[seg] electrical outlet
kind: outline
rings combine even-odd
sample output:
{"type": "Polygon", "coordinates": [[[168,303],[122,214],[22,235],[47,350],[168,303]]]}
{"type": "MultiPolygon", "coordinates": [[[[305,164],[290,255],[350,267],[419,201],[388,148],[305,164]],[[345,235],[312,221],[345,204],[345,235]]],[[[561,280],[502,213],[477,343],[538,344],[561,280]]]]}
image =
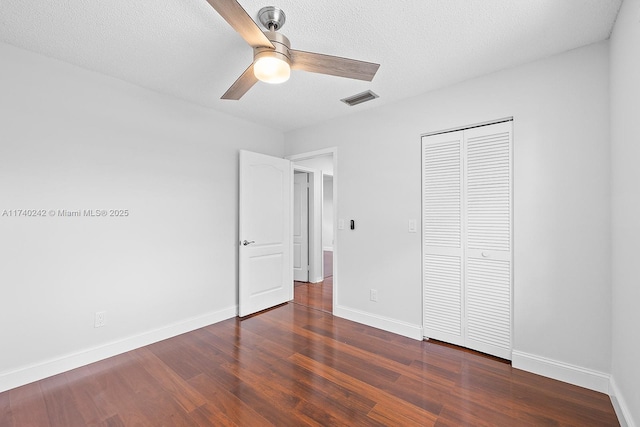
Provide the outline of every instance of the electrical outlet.
{"type": "Polygon", "coordinates": [[[106,311],[95,312],[95,320],[94,327],[97,328],[102,327],[106,325],[106,311]]]}
{"type": "Polygon", "coordinates": [[[370,300],[374,302],[377,302],[378,300],[378,294],[377,290],[373,289],[371,289],[370,292],[370,300]]]}

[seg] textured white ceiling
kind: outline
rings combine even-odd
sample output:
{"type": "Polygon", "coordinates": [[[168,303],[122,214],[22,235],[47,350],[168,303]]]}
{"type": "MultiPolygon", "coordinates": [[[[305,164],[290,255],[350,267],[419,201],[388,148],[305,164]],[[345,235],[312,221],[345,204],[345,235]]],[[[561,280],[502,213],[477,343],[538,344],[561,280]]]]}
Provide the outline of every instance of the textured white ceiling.
{"type": "Polygon", "coordinates": [[[205,0],[0,0],[0,41],[56,58],[157,91],[285,131],[392,102],[467,79],[603,40],[608,38],[622,0],[414,0],[396,1],[364,0],[239,0],[241,4],[254,19],[261,6],[274,5],[285,10],[287,20],[281,32],[291,40],[292,48],[380,63],[381,67],[372,83],[296,71],[287,83],[280,85],[257,84],[239,101],[219,100],[221,96],[252,61],[252,50],[205,0]],[[369,89],[381,96],[377,100],[350,108],[338,100],[369,89]]]}

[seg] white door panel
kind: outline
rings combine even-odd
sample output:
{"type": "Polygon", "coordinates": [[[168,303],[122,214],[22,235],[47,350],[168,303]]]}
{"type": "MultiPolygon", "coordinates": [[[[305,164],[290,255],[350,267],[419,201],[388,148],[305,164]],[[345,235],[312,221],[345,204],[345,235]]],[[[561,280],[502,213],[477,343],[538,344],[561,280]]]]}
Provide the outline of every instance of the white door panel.
{"type": "Polygon", "coordinates": [[[463,255],[462,214],[462,132],[453,132],[423,139],[423,273],[423,283],[424,291],[423,312],[424,336],[460,345],[464,345],[463,304],[463,287],[462,264],[463,255]]]}
{"type": "Polygon", "coordinates": [[[511,303],[512,216],[512,122],[504,122],[465,130],[465,202],[467,243],[465,249],[465,300],[467,329],[466,334],[466,347],[511,360],[511,303]]]}
{"type": "Polygon", "coordinates": [[[293,291],[291,251],[291,163],[287,160],[241,150],[240,154],[239,219],[239,316],[246,316],[292,299],[293,291]]]}

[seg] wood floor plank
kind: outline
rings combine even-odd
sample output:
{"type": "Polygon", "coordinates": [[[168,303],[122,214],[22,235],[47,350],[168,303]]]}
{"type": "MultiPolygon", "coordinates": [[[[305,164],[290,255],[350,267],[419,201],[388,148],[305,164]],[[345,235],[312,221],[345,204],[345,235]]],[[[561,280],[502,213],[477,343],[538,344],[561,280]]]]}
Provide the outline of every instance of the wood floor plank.
{"type": "Polygon", "coordinates": [[[293,302],[311,308],[331,313],[333,309],[333,277],[327,277],[322,282],[316,283],[294,282],[294,297],[293,302]]]}
{"type": "Polygon", "coordinates": [[[144,414],[149,421],[149,425],[156,425],[189,426],[191,423],[185,412],[181,407],[161,385],[157,378],[146,371],[140,362],[135,364],[129,365],[118,373],[123,383],[130,389],[131,389],[136,397],[135,406],[140,412],[144,414]]]}
{"type": "MultiPolygon", "coordinates": [[[[341,362],[323,360],[322,363],[341,369],[339,366],[346,366],[351,376],[357,377],[381,389],[402,397],[416,406],[435,414],[439,413],[442,407],[442,397],[447,394],[447,388],[437,383],[431,382],[429,377],[423,372],[418,372],[401,362],[384,358],[348,344],[336,341],[331,344],[335,350],[330,354],[341,362]],[[388,376],[376,379],[376,373],[386,372],[388,376]],[[402,381],[397,381],[401,375],[408,376],[402,381]],[[415,393],[420,390],[424,393],[415,393]]],[[[289,326],[295,331],[312,331],[316,334],[317,330],[295,323],[289,326]]],[[[321,336],[313,340],[320,346],[326,345],[322,340],[328,334],[321,332],[321,336]]],[[[302,354],[318,353],[312,346],[298,352],[302,354]]],[[[453,385],[453,379],[448,385],[453,385]]]]}
{"type": "Polygon", "coordinates": [[[238,427],[238,425],[222,412],[216,409],[213,405],[206,403],[190,413],[191,418],[194,422],[194,425],[201,427],[215,426],[224,427],[238,427]]]}
{"type": "MultiPolygon", "coordinates": [[[[125,353],[88,366],[94,372],[93,379],[101,391],[93,397],[97,406],[105,408],[105,412],[115,414],[120,421],[126,426],[137,425],[157,425],[161,418],[154,410],[154,405],[147,402],[154,397],[153,388],[159,386],[155,381],[137,386],[132,388],[130,374],[135,378],[141,378],[137,370],[142,370],[130,353],[125,353]],[[110,369],[105,369],[105,365],[114,367],[110,369]],[[139,393],[134,389],[138,389],[139,393]]],[[[150,379],[145,376],[145,380],[150,379]]]]}
{"type": "Polygon", "coordinates": [[[352,420],[355,423],[358,414],[368,413],[375,405],[376,402],[347,388],[335,383],[288,360],[282,360],[271,368],[274,373],[274,377],[268,378],[274,381],[291,378],[295,380],[288,384],[294,392],[305,400],[320,405],[324,405],[326,409],[336,415],[340,414],[343,418],[352,420]]]}
{"type": "Polygon", "coordinates": [[[436,419],[424,414],[423,415],[409,414],[398,412],[394,406],[387,406],[383,404],[377,404],[367,415],[370,420],[379,422],[381,424],[387,426],[419,426],[428,427],[435,426],[436,419]]]}
{"type": "Polygon", "coordinates": [[[146,348],[141,348],[132,354],[139,361],[142,368],[155,378],[161,386],[165,392],[169,393],[174,400],[182,407],[185,412],[191,412],[197,408],[206,404],[206,400],[183,379],[163,362],[152,352],[146,348]]]}
{"type": "Polygon", "coordinates": [[[82,416],[78,403],[74,398],[70,387],[64,374],[61,374],[42,380],[40,384],[47,409],[49,420],[52,425],[65,425],[70,426],[81,425],[85,425],[91,422],[97,422],[98,420],[94,418],[87,420],[82,416]]]}
{"type": "MultiPolygon", "coordinates": [[[[417,368],[413,361],[407,364],[407,360],[398,361],[398,358],[388,358],[378,353],[372,353],[358,346],[352,344],[352,341],[343,342],[332,338],[328,341],[322,340],[327,335],[323,333],[320,336],[313,339],[314,345],[325,345],[330,344],[335,350],[345,353],[335,355],[340,359],[349,364],[359,366],[365,371],[365,375],[371,374],[372,370],[367,368],[368,362],[375,363],[375,369],[383,372],[387,372],[387,376],[382,381],[395,381],[401,376],[405,376],[420,381],[429,380],[429,384],[433,387],[438,388],[441,382],[443,387],[451,387],[454,383],[458,375],[454,374],[445,375],[443,379],[438,376],[432,377],[431,372],[435,370],[428,365],[422,364],[421,369],[417,368]],[[435,383],[430,380],[436,378],[435,383]]],[[[295,324],[290,327],[295,331],[311,331],[315,334],[316,330],[295,324]]],[[[313,346],[298,352],[302,353],[314,351],[313,346]]],[[[450,372],[445,370],[440,370],[437,372],[450,372]]]]}
{"type": "MultiPolygon", "coordinates": [[[[437,420],[437,416],[412,405],[401,399],[387,393],[367,383],[350,376],[332,367],[300,354],[295,354],[290,359],[302,367],[310,371],[318,374],[335,383],[343,386],[355,393],[363,395],[375,400],[380,407],[390,407],[389,411],[383,411],[387,414],[392,414],[395,418],[394,423],[401,425],[404,421],[409,420],[419,425],[427,420],[434,422],[437,420]]],[[[377,412],[381,411],[379,408],[377,412]]]]}
{"type": "Polygon", "coordinates": [[[104,427],[126,427],[120,416],[116,414],[106,419],[103,423],[104,427]]]}
{"type": "Polygon", "coordinates": [[[261,415],[253,408],[223,386],[215,379],[205,374],[202,374],[190,379],[189,383],[203,395],[207,398],[209,403],[207,408],[213,408],[214,411],[225,415],[227,419],[240,426],[267,426],[274,425],[261,415]]]}
{"type": "Polygon", "coordinates": [[[7,427],[14,427],[12,413],[9,396],[9,393],[0,393],[0,426],[7,427]]]}
{"type": "Polygon", "coordinates": [[[107,413],[104,407],[97,405],[94,396],[100,395],[101,391],[98,383],[93,380],[89,367],[85,366],[63,373],[69,385],[69,391],[75,403],[87,426],[117,425],[118,421],[118,417],[116,413],[107,413]]]}
{"type": "Polygon", "coordinates": [[[180,336],[178,340],[165,340],[148,346],[148,349],[160,359],[184,380],[187,380],[202,373],[202,367],[210,361],[201,357],[200,353],[192,351],[189,347],[189,345],[184,343],[184,337],[180,336]]]}
{"type": "Polygon", "coordinates": [[[9,396],[11,413],[14,426],[38,426],[47,427],[51,426],[45,400],[41,389],[40,382],[36,382],[19,387],[6,392],[9,396]]]}
{"type": "Polygon", "coordinates": [[[383,356],[389,359],[394,360],[400,363],[408,365],[413,361],[413,357],[409,352],[405,353],[396,351],[398,349],[388,345],[388,341],[381,338],[367,336],[361,333],[357,332],[348,331],[332,323],[331,329],[322,326],[312,325],[307,325],[306,328],[315,333],[326,337],[335,341],[349,343],[369,353],[383,356]]]}

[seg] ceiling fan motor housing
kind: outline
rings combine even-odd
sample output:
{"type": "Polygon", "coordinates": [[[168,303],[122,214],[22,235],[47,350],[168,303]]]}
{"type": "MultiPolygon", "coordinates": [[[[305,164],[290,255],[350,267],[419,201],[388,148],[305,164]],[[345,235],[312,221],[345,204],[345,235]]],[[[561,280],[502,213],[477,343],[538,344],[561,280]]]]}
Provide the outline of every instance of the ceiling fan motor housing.
{"type": "Polygon", "coordinates": [[[285,61],[291,66],[290,40],[282,34],[274,31],[266,31],[264,33],[276,49],[272,49],[267,47],[254,47],[254,62],[264,56],[269,56],[271,57],[276,56],[285,61]]]}

